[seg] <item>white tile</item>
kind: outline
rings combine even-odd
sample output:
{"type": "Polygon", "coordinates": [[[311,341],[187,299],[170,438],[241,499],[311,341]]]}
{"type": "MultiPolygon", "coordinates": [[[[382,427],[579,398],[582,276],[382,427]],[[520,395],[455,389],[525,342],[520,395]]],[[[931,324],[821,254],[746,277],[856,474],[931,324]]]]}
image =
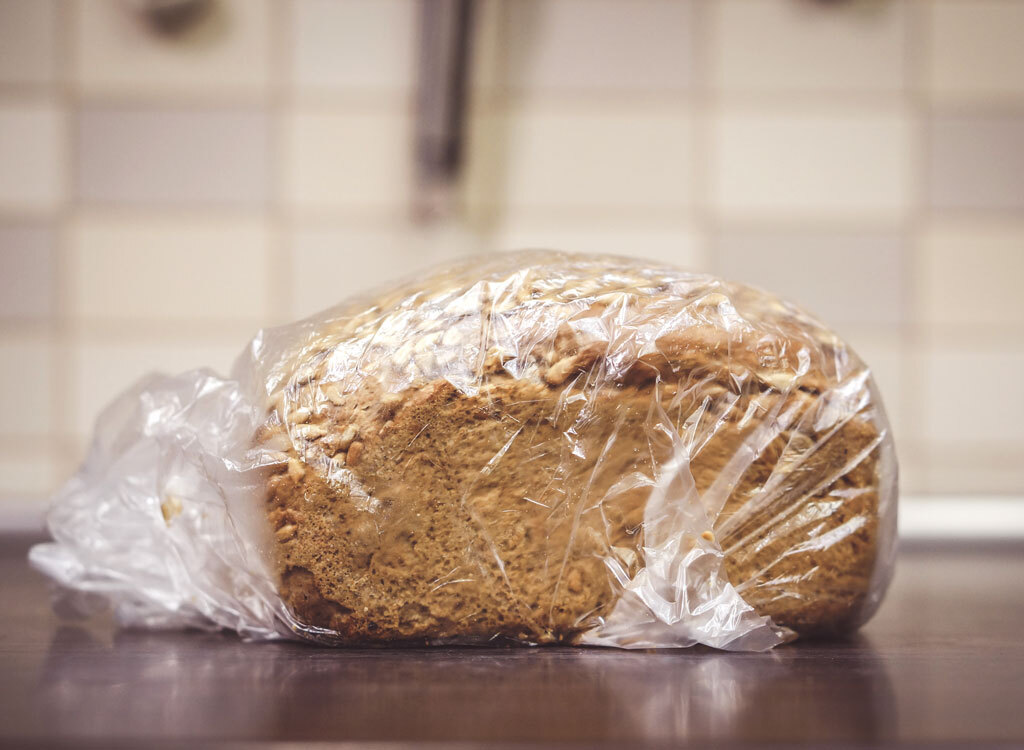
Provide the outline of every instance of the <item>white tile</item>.
{"type": "Polygon", "coordinates": [[[174,375],[199,367],[208,367],[223,375],[228,373],[234,360],[242,351],[247,342],[240,340],[211,340],[207,338],[202,341],[172,340],[141,340],[112,342],[106,341],[80,340],[71,350],[73,377],[65,378],[73,403],[71,422],[66,427],[78,437],[87,438],[91,435],[96,417],[113,399],[133,386],[145,375],[155,372],[174,375]]]}
{"type": "Polygon", "coordinates": [[[0,436],[7,438],[42,437],[50,435],[53,401],[54,353],[52,345],[45,337],[32,335],[2,334],[0,338],[0,436]]]}
{"type": "Polygon", "coordinates": [[[923,433],[934,443],[966,443],[997,444],[1005,441],[1024,446],[1024,389],[1020,388],[1021,374],[1024,370],[1024,346],[1017,336],[1016,345],[1011,341],[997,349],[965,349],[943,344],[934,345],[923,353],[922,366],[924,385],[922,396],[924,407],[923,433]]]}
{"type": "Polygon", "coordinates": [[[919,260],[921,267],[920,319],[923,323],[941,328],[948,325],[1005,327],[1010,326],[1024,327],[1024,300],[1020,288],[1024,273],[1024,224],[998,224],[990,222],[971,224],[932,224],[924,238],[919,260]]]}
{"type": "Polygon", "coordinates": [[[768,114],[731,112],[720,115],[715,123],[711,176],[711,202],[722,217],[767,219],[818,218],[897,220],[907,207],[910,190],[910,152],[908,120],[900,111],[882,113],[818,114],[768,114]]]}
{"type": "Polygon", "coordinates": [[[341,91],[408,92],[413,84],[417,43],[416,24],[417,6],[410,0],[299,0],[293,5],[292,80],[299,90],[324,91],[341,91]]]}
{"type": "Polygon", "coordinates": [[[903,241],[898,234],[842,231],[793,231],[760,229],[726,232],[715,242],[715,270],[727,278],[761,287],[804,307],[827,324],[843,330],[846,326],[899,325],[904,319],[906,278],[903,241]]]}
{"type": "Polygon", "coordinates": [[[52,82],[56,71],[56,8],[53,0],[0,0],[0,83],[42,85],[52,82]]]}
{"type": "Polygon", "coordinates": [[[162,35],[148,27],[139,9],[142,4],[120,2],[116,0],[78,0],[76,19],[77,36],[74,47],[77,53],[74,68],[79,85],[87,93],[149,98],[170,93],[182,95],[259,92],[265,90],[269,78],[270,56],[270,4],[265,0],[222,0],[211,4],[213,11],[197,28],[180,36],[162,35]]]}
{"type": "Polygon", "coordinates": [[[63,194],[63,115],[56,107],[46,104],[8,104],[0,104],[0,209],[42,211],[55,209],[63,194]]]}
{"type": "Polygon", "coordinates": [[[941,445],[926,447],[924,455],[927,467],[927,491],[939,495],[959,494],[973,498],[979,495],[1008,495],[1017,498],[1024,496],[1024,468],[1020,460],[1020,446],[987,446],[941,445]]]}
{"type": "Polygon", "coordinates": [[[1019,113],[968,112],[936,113],[929,122],[930,129],[927,138],[928,196],[932,209],[938,211],[976,210],[1019,211],[1024,208],[1024,117],[1019,113]]]}
{"type": "MultiPolygon", "coordinates": [[[[922,451],[903,445],[897,444],[898,480],[900,496],[905,497],[909,495],[923,495],[930,492],[928,481],[928,461],[922,451]]],[[[897,431],[897,440],[900,438],[897,431]]]]}
{"type": "Polygon", "coordinates": [[[0,318],[20,320],[47,320],[53,316],[56,291],[55,233],[50,225],[36,223],[0,223],[0,318]]]}
{"type": "Polygon", "coordinates": [[[380,289],[420,274],[425,270],[481,250],[472,236],[456,227],[417,228],[397,223],[393,227],[381,228],[327,227],[299,229],[290,238],[292,265],[291,279],[292,314],[296,317],[303,317],[336,305],[350,298],[380,289]]]}
{"type": "Polygon", "coordinates": [[[508,220],[492,234],[491,244],[495,250],[542,249],[629,256],[653,261],[693,271],[704,269],[704,261],[701,241],[692,228],[685,225],[668,223],[656,224],[649,222],[617,222],[601,221],[596,216],[583,219],[541,220],[508,220]]]}
{"type": "Polygon", "coordinates": [[[843,332],[844,339],[868,367],[877,386],[896,441],[898,453],[917,436],[909,430],[903,386],[907,355],[898,330],[860,327],[843,332]]]}
{"type": "Polygon", "coordinates": [[[264,319],[269,294],[268,245],[266,222],[260,218],[248,219],[141,216],[107,217],[86,215],[75,222],[71,235],[71,313],[81,319],[179,321],[251,320],[256,325],[264,319]]]}
{"type": "MultiPolygon", "coordinates": [[[[16,454],[0,454],[0,497],[19,501],[29,498],[41,498],[56,490],[65,477],[53,455],[47,450],[20,451],[16,454]]],[[[6,509],[0,504],[0,516],[6,509]]],[[[43,511],[43,506],[40,502],[40,516],[43,511]]]]}
{"type": "Polygon", "coordinates": [[[467,192],[471,203],[505,206],[510,213],[534,211],[601,209],[613,212],[665,212],[685,209],[689,202],[693,162],[691,146],[691,120],[685,108],[648,105],[611,110],[605,107],[568,108],[529,106],[492,114],[482,114],[476,119],[470,141],[467,192]]]}
{"type": "Polygon", "coordinates": [[[689,86],[692,51],[692,11],[690,2],[666,2],[662,0],[519,0],[500,4],[502,16],[499,21],[507,47],[505,69],[506,85],[515,91],[540,92],[593,91],[681,91],[689,86]]]}
{"type": "Polygon", "coordinates": [[[184,108],[125,106],[90,106],[79,113],[77,138],[77,186],[79,197],[87,203],[144,205],[149,204],[258,206],[263,204],[270,192],[270,123],[265,113],[255,108],[184,108]]]}
{"type": "Polygon", "coordinates": [[[477,98],[484,94],[492,93],[500,87],[506,85],[508,77],[507,53],[508,43],[505,19],[505,0],[478,0],[474,6],[472,59],[467,82],[471,92],[471,98],[477,98]]]}
{"type": "Polygon", "coordinates": [[[933,97],[944,102],[975,102],[987,100],[1024,97],[1024,4],[1005,0],[934,0],[927,5],[930,11],[927,27],[929,32],[927,80],[933,97]]]}
{"type": "Polygon", "coordinates": [[[710,63],[713,83],[724,92],[895,92],[903,87],[905,80],[904,60],[905,2],[816,3],[787,0],[717,0],[707,5],[711,13],[710,63]]]}
{"type": "Polygon", "coordinates": [[[380,211],[396,211],[406,206],[409,199],[412,168],[411,122],[406,112],[336,114],[332,113],[297,112],[287,117],[285,132],[284,194],[289,203],[301,209],[311,210],[338,209],[380,211]]]}

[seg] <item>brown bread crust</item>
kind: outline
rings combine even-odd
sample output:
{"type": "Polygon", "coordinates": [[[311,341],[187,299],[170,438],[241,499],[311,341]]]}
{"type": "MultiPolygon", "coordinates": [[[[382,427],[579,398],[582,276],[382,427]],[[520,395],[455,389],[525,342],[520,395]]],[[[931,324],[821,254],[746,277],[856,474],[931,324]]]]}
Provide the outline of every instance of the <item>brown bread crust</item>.
{"type": "MultiPolygon", "coordinates": [[[[757,291],[687,276],[684,293],[672,285],[672,273],[636,278],[625,264],[609,282],[598,266],[555,286],[556,302],[542,281],[518,280],[511,301],[492,293],[479,302],[478,329],[500,324],[512,332],[471,350],[460,377],[421,377],[448,372],[443,341],[414,319],[408,340],[367,348],[363,375],[338,377],[338,356],[352,340],[372,341],[402,311],[408,288],[378,302],[370,319],[345,315],[317,327],[285,362],[258,443],[282,454],[268,483],[267,502],[283,599],[302,630],[344,643],[510,639],[534,642],[572,642],[607,616],[621,593],[605,561],[613,559],[631,575],[643,565],[644,515],[651,479],[681,448],[689,453],[688,473],[710,519],[707,528],[693,529],[682,544],[721,546],[727,577],[756,611],[802,634],[847,630],[858,625],[876,562],[882,430],[864,366],[838,340],[810,319],[757,291]],[[678,321],[643,346],[600,331],[613,314],[642,335],[651,321],[678,321]],[[437,345],[439,363],[396,378],[426,347],[415,347],[425,339],[437,345]],[[740,311],[746,324],[726,331],[719,320],[725,305],[740,311]],[[530,337],[540,318],[548,335],[530,337]]],[[[470,289],[447,275],[420,289],[470,289]]]]}

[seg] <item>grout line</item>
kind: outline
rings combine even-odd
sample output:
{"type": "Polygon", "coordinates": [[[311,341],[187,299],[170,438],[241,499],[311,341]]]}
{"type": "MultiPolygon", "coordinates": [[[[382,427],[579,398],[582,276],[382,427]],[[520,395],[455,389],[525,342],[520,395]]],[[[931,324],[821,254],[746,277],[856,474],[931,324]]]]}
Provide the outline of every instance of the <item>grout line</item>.
{"type": "Polygon", "coordinates": [[[904,326],[907,338],[916,346],[927,347],[940,340],[946,344],[968,351],[986,351],[1019,352],[1024,350],[1024,339],[1021,335],[1021,326],[1015,323],[1002,321],[977,324],[958,322],[937,322],[917,323],[909,320],[904,326]],[[941,328],[941,332],[937,332],[936,328],[941,328]]]}
{"type": "Polygon", "coordinates": [[[247,88],[243,83],[242,88],[229,87],[206,89],[195,91],[184,88],[171,87],[164,89],[157,88],[144,90],[127,87],[121,90],[115,88],[107,89],[90,89],[77,80],[67,92],[68,98],[75,103],[103,107],[152,110],[201,109],[262,109],[267,99],[267,93],[258,86],[247,88]]]}
{"type": "Polygon", "coordinates": [[[294,259],[291,254],[288,214],[285,208],[285,179],[287,160],[286,131],[290,100],[292,73],[292,63],[295,58],[294,17],[295,12],[294,1],[274,3],[269,32],[270,67],[269,98],[266,105],[270,131],[268,162],[271,175],[266,215],[269,250],[268,266],[267,313],[271,324],[280,324],[288,321],[294,304],[292,297],[294,269],[294,259]]]}
{"type": "Polygon", "coordinates": [[[57,83],[12,84],[5,83],[0,85],[0,100],[6,105],[43,105],[47,104],[60,106],[61,102],[60,93],[56,91],[57,83]]]}
{"type": "MultiPolygon", "coordinates": [[[[50,344],[54,333],[54,324],[52,312],[50,316],[33,318],[9,317],[0,318],[0,336],[4,336],[12,339],[29,338],[41,339],[50,344]]],[[[54,244],[56,244],[56,232],[53,232],[54,238],[54,244]]],[[[46,225],[49,230],[54,228],[50,225],[46,225]]]]}
{"type": "MultiPolygon", "coordinates": [[[[481,113],[499,113],[511,108],[556,110],[562,113],[606,111],[622,108],[660,110],[698,105],[701,100],[701,94],[682,88],[667,88],[659,90],[641,91],[608,89],[590,92],[577,89],[554,89],[542,92],[508,91],[474,91],[473,108],[481,113]]],[[[897,109],[906,101],[902,93],[858,92],[823,88],[819,90],[784,91],[740,90],[718,91],[719,108],[741,113],[748,111],[772,114],[844,115],[897,109]]],[[[155,91],[89,91],[74,83],[65,96],[73,102],[99,107],[156,110],[198,109],[211,110],[264,109],[273,93],[252,90],[248,92],[232,88],[194,92],[186,89],[155,91]]],[[[284,82],[290,102],[313,114],[369,114],[407,109],[410,93],[397,91],[385,93],[347,89],[338,91],[298,89],[284,82]]],[[[928,112],[949,116],[966,115],[998,117],[1024,117],[1024,101],[1011,95],[999,97],[984,96],[974,100],[939,99],[926,101],[923,106],[928,112]]],[[[0,96],[4,101],[30,103],[48,101],[50,96],[35,84],[0,84],[0,96]]],[[[280,13],[284,7],[275,5],[280,13]]]]}
{"type": "Polygon", "coordinates": [[[227,110],[263,110],[269,97],[266,92],[254,90],[250,92],[232,88],[206,90],[199,92],[179,89],[140,91],[128,89],[121,91],[88,90],[79,85],[67,94],[69,100],[77,104],[100,108],[153,111],[168,110],[208,111],[227,110]]]}
{"type": "MultiPolygon", "coordinates": [[[[926,3],[908,2],[904,5],[906,23],[905,46],[905,74],[907,85],[906,98],[910,122],[910,200],[904,232],[904,259],[903,290],[904,323],[901,327],[901,397],[904,425],[914,425],[918,430],[905,438],[925,448],[928,440],[919,432],[926,423],[925,384],[923,369],[918,365],[923,356],[920,314],[920,281],[926,261],[923,247],[927,230],[928,140],[928,118],[926,86],[928,24],[926,3]]],[[[930,471],[926,461],[922,460],[920,467],[914,467],[924,485],[913,490],[932,490],[930,471]]],[[[920,451],[914,454],[921,459],[920,451]]]]}
{"type": "MultiPolygon", "coordinates": [[[[476,12],[474,32],[478,41],[486,32],[493,34],[491,79],[489,86],[472,88],[468,98],[464,136],[465,151],[457,190],[460,219],[476,236],[482,248],[489,252],[499,249],[499,237],[508,220],[507,191],[508,165],[510,150],[511,119],[518,115],[510,101],[507,88],[511,55],[509,43],[507,6],[500,0],[495,0],[476,12]],[[484,23],[493,24],[493,31],[485,30],[484,23]],[[471,191],[475,188],[477,193],[471,197],[471,191]],[[473,164],[474,154],[479,163],[473,164]]],[[[478,71],[484,63],[479,44],[470,59],[478,71]]]]}
{"type": "Polygon", "coordinates": [[[74,343],[69,302],[72,298],[71,261],[72,256],[71,235],[75,214],[77,171],[76,131],[78,122],[78,102],[76,98],[74,68],[77,55],[78,6],[65,6],[67,11],[55,13],[56,33],[56,51],[58,56],[56,90],[61,98],[64,120],[62,165],[64,178],[63,193],[56,217],[54,252],[54,275],[51,281],[55,291],[54,316],[54,376],[52,380],[53,422],[51,426],[53,443],[56,449],[54,459],[59,476],[53,479],[62,481],[80,458],[77,443],[72,434],[76,409],[74,381],[77,375],[72,354],[74,343]]]}
{"type": "Polygon", "coordinates": [[[712,38],[713,31],[710,7],[705,0],[694,0],[691,4],[691,77],[690,84],[693,101],[690,114],[691,122],[691,143],[692,155],[690,213],[694,233],[700,246],[700,267],[706,271],[715,271],[718,229],[715,215],[711,207],[712,199],[710,192],[712,180],[716,103],[711,82],[711,58],[708,48],[708,40],[712,38]]]}
{"type": "MultiPolygon", "coordinates": [[[[605,89],[591,91],[569,88],[535,92],[502,87],[498,90],[474,92],[473,108],[482,113],[495,113],[511,108],[556,110],[561,113],[577,111],[583,113],[616,111],[620,108],[660,110],[691,106],[701,101],[701,95],[691,87],[644,90],[627,90],[605,89]]],[[[819,90],[786,91],[736,90],[717,93],[723,107],[739,111],[748,110],[803,114],[845,114],[897,108],[903,103],[902,93],[854,92],[823,88],[819,90]]],[[[293,93],[295,101],[307,110],[317,112],[359,113],[402,106],[406,95],[397,93],[384,95],[343,91],[334,92],[301,90],[293,93]]],[[[695,7],[705,0],[693,0],[695,7]]],[[[702,43],[695,39],[695,47],[702,43]]]]}
{"type": "MultiPolygon", "coordinates": [[[[48,223],[52,221],[56,213],[55,206],[42,207],[38,206],[15,207],[5,206],[0,208],[0,223],[48,223]]],[[[62,112],[61,103],[56,101],[55,106],[58,112],[62,112]]]]}
{"type": "MultiPolygon", "coordinates": [[[[76,218],[88,217],[116,221],[166,221],[170,219],[207,221],[236,222],[255,221],[265,216],[266,206],[259,203],[241,205],[237,204],[195,203],[175,202],[171,200],[159,202],[134,204],[77,199],[74,201],[76,218]]],[[[0,219],[4,212],[0,211],[0,219]]]]}
{"type": "MultiPolygon", "coordinates": [[[[905,225],[905,211],[897,213],[871,211],[845,214],[805,214],[774,212],[744,211],[722,217],[720,223],[728,224],[729,229],[768,231],[838,231],[868,235],[897,230],[905,225]]],[[[104,202],[77,200],[75,212],[110,219],[165,219],[169,218],[243,220],[264,216],[269,203],[245,205],[170,202],[132,205],[104,202]]],[[[679,222],[679,210],[694,201],[680,201],[677,206],[623,206],[616,204],[557,204],[551,203],[514,206],[509,213],[516,218],[584,220],[588,221],[629,220],[679,222]]],[[[392,227],[406,216],[404,206],[399,203],[362,207],[348,207],[344,204],[290,205],[282,199],[278,209],[283,219],[301,221],[306,224],[335,222],[338,226],[392,227]]],[[[935,226],[981,224],[985,227],[1024,229],[1024,210],[943,209],[940,214],[922,219],[935,226]]],[[[0,208],[0,221],[38,220],[52,215],[45,210],[14,211],[0,208]]],[[[481,202],[477,205],[493,208],[504,206],[502,202],[481,202]]]]}
{"type": "Polygon", "coordinates": [[[43,434],[28,434],[20,433],[16,436],[10,435],[0,436],[0,451],[6,459],[17,458],[28,458],[37,457],[41,454],[49,456],[54,459],[58,458],[53,454],[54,442],[53,437],[49,433],[43,434]]]}
{"type": "Polygon", "coordinates": [[[925,108],[930,114],[950,117],[965,116],[983,118],[987,117],[996,118],[1019,118],[1024,117],[1024,98],[1007,94],[1004,98],[980,97],[975,100],[944,100],[940,98],[930,99],[924,103],[925,108]]]}
{"type": "Polygon", "coordinates": [[[216,319],[196,317],[176,318],[137,317],[133,318],[78,318],[68,327],[68,332],[77,339],[89,343],[119,343],[142,342],[151,343],[155,337],[166,343],[226,344],[230,341],[236,341],[240,349],[266,321],[259,317],[231,319],[223,318],[216,319]]]}

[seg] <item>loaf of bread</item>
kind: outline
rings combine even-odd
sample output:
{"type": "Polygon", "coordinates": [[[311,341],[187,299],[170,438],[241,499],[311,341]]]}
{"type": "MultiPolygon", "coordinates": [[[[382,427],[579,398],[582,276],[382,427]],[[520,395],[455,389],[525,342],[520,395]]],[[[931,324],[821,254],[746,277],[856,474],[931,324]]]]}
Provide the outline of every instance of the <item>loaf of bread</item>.
{"type": "Polygon", "coordinates": [[[302,323],[265,372],[267,416],[256,437],[257,448],[273,456],[264,493],[279,589],[297,632],[334,643],[522,641],[656,646],[649,625],[726,632],[742,617],[788,635],[848,632],[869,617],[886,587],[895,508],[895,459],[884,413],[867,367],[832,332],[799,309],[756,289],[626,259],[533,252],[478,260],[302,323]]]}

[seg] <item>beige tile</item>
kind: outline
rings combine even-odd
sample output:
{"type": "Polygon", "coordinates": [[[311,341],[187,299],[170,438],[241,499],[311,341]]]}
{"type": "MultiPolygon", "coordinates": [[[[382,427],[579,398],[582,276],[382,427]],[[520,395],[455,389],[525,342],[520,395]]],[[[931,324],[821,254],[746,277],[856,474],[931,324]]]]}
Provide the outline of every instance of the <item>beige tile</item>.
{"type": "Polygon", "coordinates": [[[837,327],[873,325],[899,325],[904,319],[904,291],[906,283],[904,245],[899,235],[891,233],[746,230],[725,232],[715,244],[714,260],[716,271],[726,278],[753,284],[799,304],[828,324],[837,327]]]}
{"type": "Polygon", "coordinates": [[[903,448],[911,443],[915,437],[908,424],[904,382],[904,377],[908,358],[898,330],[875,327],[853,327],[843,333],[844,339],[870,369],[878,390],[896,442],[898,455],[903,452],[903,448]]]}
{"type": "Polygon", "coordinates": [[[42,85],[52,82],[55,78],[57,45],[56,38],[56,5],[54,0],[0,0],[0,83],[42,85]]]}
{"type": "Polygon", "coordinates": [[[975,222],[954,224],[932,224],[923,239],[919,260],[921,277],[919,316],[923,324],[939,327],[950,325],[1007,327],[1016,326],[1024,330],[1024,300],[1020,288],[1024,273],[1024,223],[975,222]]]}
{"type": "Polygon", "coordinates": [[[37,223],[0,223],[0,318],[20,320],[45,320],[51,318],[54,310],[55,290],[55,233],[49,225],[37,223]]]}
{"type": "Polygon", "coordinates": [[[934,210],[981,210],[1010,211],[1024,209],[1024,115],[940,114],[931,119],[928,143],[929,176],[928,180],[929,202],[934,210]]]}
{"type": "Polygon", "coordinates": [[[286,118],[285,138],[284,193],[287,202],[302,210],[316,211],[339,209],[394,212],[403,209],[409,201],[411,172],[411,121],[406,112],[330,114],[298,111],[286,118]]]}
{"type": "Polygon", "coordinates": [[[1020,460],[1020,446],[1003,448],[996,446],[978,449],[967,446],[933,446],[925,449],[924,457],[927,467],[927,492],[939,495],[950,494],[973,496],[988,494],[1024,495],[1024,468],[1020,460]]]}
{"type": "Polygon", "coordinates": [[[209,367],[224,376],[247,342],[230,338],[218,340],[207,337],[201,341],[175,340],[147,340],[97,341],[86,339],[75,344],[71,350],[72,369],[65,380],[73,403],[70,423],[66,425],[70,435],[87,439],[92,433],[96,417],[113,399],[133,386],[145,375],[155,372],[176,375],[195,368],[209,367]]]}
{"type": "Polygon", "coordinates": [[[83,109],[78,119],[77,146],[77,187],[79,196],[85,203],[150,205],[155,204],[254,206],[263,204],[269,193],[269,122],[260,110],[215,108],[189,109],[99,106],[83,109]]]}
{"type": "Polygon", "coordinates": [[[367,293],[422,273],[426,269],[457,259],[481,249],[471,236],[456,227],[418,228],[397,223],[393,226],[380,228],[359,228],[348,226],[335,226],[298,229],[290,238],[291,256],[293,260],[291,280],[292,313],[297,319],[333,306],[351,297],[367,293]]]}
{"type": "Polygon", "coordinates": [[[836,4],[774,0],[718,0],[708,4],[712,31],[709,46],[712,81],[725,94],[744,92],[897,92],[905,85],[904,44],[906,19],[905,2],[860,2],[836,4]]]}
{"type": "Polygon", "coordinates": [[[581,219],[507,221],[494,232],[489,244],[496,250],[534,249],[538,248],[580,252],[630,256],[675,266],[689,270],[700,270],[704,268],[704,255],[700,239],[691,227],[677,223],[663,223],[616,221],[602,221],[598,216],[581,219]]]}
{"type": "Polygon", "coordinates": [[[412,0],[299,0],[293,4],[292,81],[300,91],[339,91],[408,92],[413,84],[417,44],[416,23],[417,7],[412,0]]]}
{"type": "Polygon", "coordinates": [[[259,218],[238,220],[197,217],[124,216],[106,217],[87,214],[76,221],[71,232],[70,267],[71,290],[70,313],[84,320],[193,321],[243,320],[258,325],[264,320],[269,296],[268,243],[266,222],[259,218]]]}
{"type": "Polygon", "coordinates": [[[507,47],[503,84],[514,90],[532,93],[586,91],[605,92],[609,90],[674,92],[689,86],[692,51],[692,11],[690,2],[665,2],[661,0],[519,0],[501,3],[500,24],[507,47]]]}
{"type": "Polygon", "coordinates": [[[611,110],[603,106],[563,108],[530,105],[500,113],[479,115],[471,135],[467,181],[470,204],[504,206],[509,213],[596,210],[611,212],[673,212],[685,209],[689,202],[693,161],[690,144],[691,123],[686,109],[669,106],[639,105],[611,110]]]}
{"type": "Polygon", "coordinates": [[[910,151],[908,122],[901,110],[842,114],[768,114],[729,112],[720,115],[714,124],[710,179],[712,204],[722,218],[785,219],[855,219],[893,221],[901,217],[908,204],[910,189],[910,151]]]}
{"type": "Polygon", "coordinates": [[[922,401],[924,408],[922,428],[924,435],[934,444],[952,443],[963,444],[976,443],[986,445],[1009,443],[1019,446],[1024,445],[1024,390],[1020,386],[1021,374],[1024,370],[1024,342],[1019,335],[1016,342],[1006,341],[998,347],[965,349],[949,343],[937,342],[923,352],[920,364],[923,375],[922,401]]]}
{"type": "Polygon", "coordinates": [[[49,340],[43,336],[32,335],[2,334],[0,338],[0,438],[33,438],[49,436],[51,428],[54,368],[54,350],[49,340]]]}
{"type": "Polygon", "coordinates": [[[148,98],[170,94],[186,96],[221,94],[256,93],[264,90],[268,84],[270,61],[270,4],[265,0],[222,0],[211,5],[214,10],[196,29],[180,36],[158,34],[147,25],[138,9],[140,4],[129,4],[115,0],[77,0],[74,75],[85,93],[148,98]]]}
{"type": "MultiPolygon", "coordinates": [[[[8,452],[0,455],[0,498],[18,501],[35,498],[41,500],[57,489],[65,478],[59,464],[49,449],[38,449],[32,450],[20,450],[15,453],[8,452]]],[[[4,509],[0,505],[0,513],[4,509]]]]}
{"type": "Polygon", "coordinates": [[[933,98],[943,102],[974,102],[1024,97],[1024,4],[1005,0],[933,0],[927,4],[929,11],[928,28],[927,81],[933,98]]]}
{"type": "Polygon", "coordinates": [[[26,104],[0,103],[0,209],[15,210],[44,211],[54,209],[63,196],[63,117],[61,111],[49,104],[26,104]]]}
{"type": "Polygon", "coordinates": [[[897,457],[899,473],[899,492],[901,498],[911,495],[924,495],[930,492],[928,482],[928,468],[927,459],[917,448],[897,445],[897,457]]]}

